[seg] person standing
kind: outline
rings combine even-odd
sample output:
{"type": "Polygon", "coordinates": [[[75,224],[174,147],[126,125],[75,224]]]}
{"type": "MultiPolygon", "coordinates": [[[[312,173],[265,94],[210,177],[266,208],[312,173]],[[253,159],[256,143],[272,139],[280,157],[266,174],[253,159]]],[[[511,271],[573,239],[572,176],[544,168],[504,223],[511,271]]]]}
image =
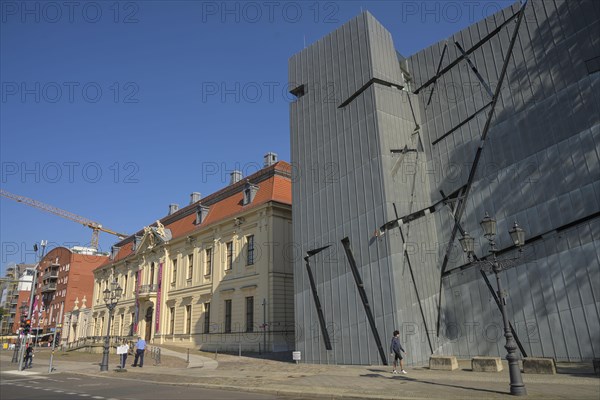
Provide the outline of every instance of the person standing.
{"type": "Polygon", "coordinates": [[[134,361],[134,364],[132,364],[132,368],[138,366],[138,359],[139,361],[139,368],[143,367],[144,355],[145,350],[146,346],[146,341],[139,336],[135,346],[136,350],[134,361]]]}
{"type": "Polygon", "coordinates": [[[121,354],[121,368],[123,368],[124,369],[126,365],[126,362],[130,349],[129,345],[126,339],[123,339],[122,350],[123,351],[121,354]]]}
{"type": "Polygon", "coordinates": [[[397,330],[394,331],[390,346],[390,350],[391,354],[394,358],[393,363],[393,374],[398,374],[396,367],[399,360],[400,369],[401,369],[400,373],[404,374],[408,373],[403,369],[403,358],[401,354],[402,351],[405,355],[407,354],[401,345],[399,337],[400,332],[397,330]]]}

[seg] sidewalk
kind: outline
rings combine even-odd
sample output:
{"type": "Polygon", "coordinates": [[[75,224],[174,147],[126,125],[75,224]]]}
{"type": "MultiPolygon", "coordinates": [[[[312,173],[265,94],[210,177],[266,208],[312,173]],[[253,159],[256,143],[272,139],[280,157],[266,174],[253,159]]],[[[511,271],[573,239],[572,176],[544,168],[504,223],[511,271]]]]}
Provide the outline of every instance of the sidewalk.
{"type": "MultiPolygon", "coordinates": [[[[345,366],[298,364],[220,354],[217,360],[197,354],[191,350],[188,368],[163,366],[154,366],[148,359],[143,368],[128,368],[127,372],[99,372],[98,361],[94,363],[61,360],[57,365],[57,372],[68,372],[97,377],[108,376],[116,378],[159,382],[176,385],[194,385],[214,389],[224,389],[273,394],[299,396],[303,398],[396,399],[440,399],[449,400],[470,398],[485,399],[505,399],[509,397],[509,377],[506,364],[504,371],[499,373],[471,373],[468,361],[461,362],[461,369],[452,372],[432,371],[425,367],[410,368],[407,375],[392,375],[389,367],[369,366],[345,366]]],[[[522,375],[529,395],[525,398],[538,399],[600,399],[600,379],[591,373],[591,365],[561,364],[559,369],[565,373],[554,375],[522,375]]],[[[162,348],[162,355],[187,359],[186,349],[177,350],[162,348]]],[[[47,361],[45,367],[41,365],[25,371],[48,376],[47,361]]],[[[10,357],[2,352],[2,372],[10,363],[10,357]]],[[[15,370],[14,374],[23,374],[15,370]]]]}

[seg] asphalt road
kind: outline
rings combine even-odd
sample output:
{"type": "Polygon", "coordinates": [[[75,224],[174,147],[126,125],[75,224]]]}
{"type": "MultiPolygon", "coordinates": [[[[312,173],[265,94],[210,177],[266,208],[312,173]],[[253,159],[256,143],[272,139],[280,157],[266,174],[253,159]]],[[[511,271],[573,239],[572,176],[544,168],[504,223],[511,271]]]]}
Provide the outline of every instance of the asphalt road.
{"type": "MultiPolygon", "coordinates": [[[[179,386],[149,382],[107,378],[91,378],[68,373],[58,373],[48,377],[34,375],[26,376],[4,373],[0,373],[0,400],[50,400],[57,399],[64,400],[83,399],[106,400],[163,400],[167,399],[188,400],[207,399],[222,400],[231,399],[258,400],[293,399],[290,397],[280,397],[264,394],[205,389],[192,386],[179,386]]],[[[299,400],[296,396],[294,399],[299,400]]]]}

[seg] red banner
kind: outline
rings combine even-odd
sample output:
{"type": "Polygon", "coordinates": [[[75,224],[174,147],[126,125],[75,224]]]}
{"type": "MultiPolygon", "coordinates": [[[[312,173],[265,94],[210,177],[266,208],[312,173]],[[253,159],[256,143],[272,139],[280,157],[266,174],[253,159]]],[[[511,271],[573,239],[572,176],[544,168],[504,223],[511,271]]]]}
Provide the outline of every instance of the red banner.
{"type": "Polygon", "coordinates": [[[162,282],[162,277],[163,263],[161,262],[160,261],[159,266],[157,280],[157,295],[156,302],[155,325],[155,332],[159,332],[160,309],[161,305],[162,282]]]}

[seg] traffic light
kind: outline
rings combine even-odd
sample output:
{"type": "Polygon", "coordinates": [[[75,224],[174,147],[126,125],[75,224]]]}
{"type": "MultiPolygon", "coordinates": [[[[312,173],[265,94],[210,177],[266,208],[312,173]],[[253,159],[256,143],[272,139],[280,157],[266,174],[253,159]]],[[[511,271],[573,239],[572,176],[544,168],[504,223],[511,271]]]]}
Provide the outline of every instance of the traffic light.
{"type": "Polygon", "coordinates": [[[24,328],[23,332],[25,333],[23,334],[29,334],[31,327],[31,320],[29,319],[28,318],[25,322],[24,328]]]}

